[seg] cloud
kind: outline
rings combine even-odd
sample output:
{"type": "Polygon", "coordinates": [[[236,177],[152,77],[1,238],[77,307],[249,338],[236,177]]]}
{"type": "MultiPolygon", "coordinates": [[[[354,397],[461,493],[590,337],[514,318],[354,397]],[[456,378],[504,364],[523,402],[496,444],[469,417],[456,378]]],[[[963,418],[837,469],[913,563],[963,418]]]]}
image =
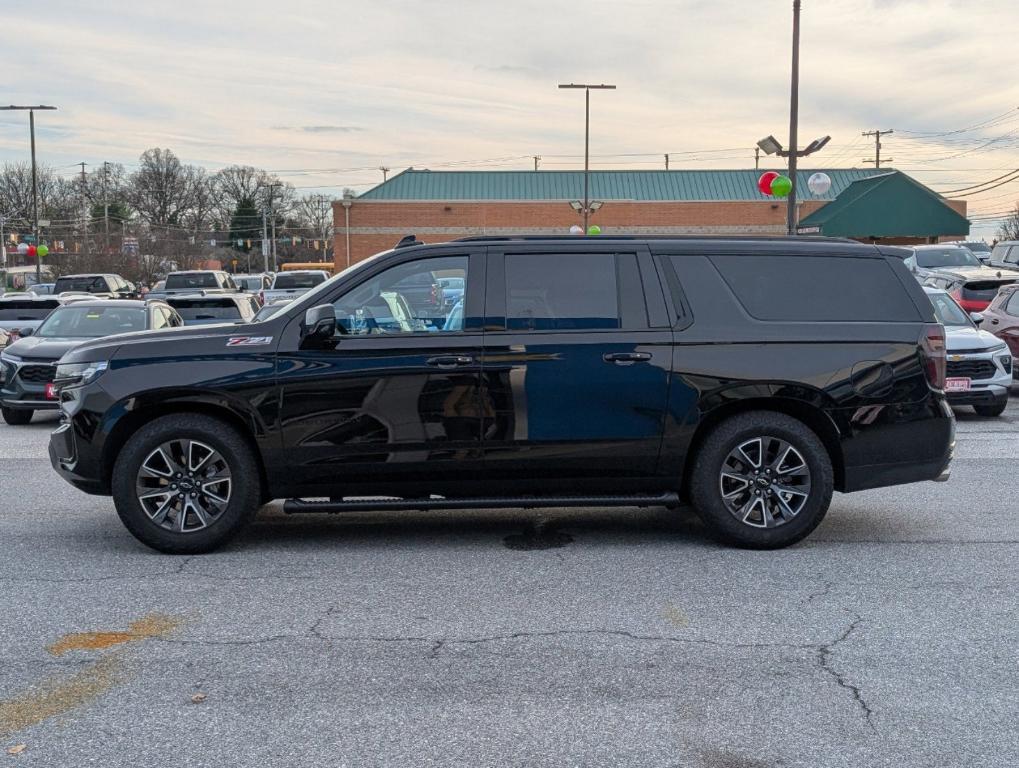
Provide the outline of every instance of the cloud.
{"type": "Polygon", "coordinates": [[[358,126],[328,125],[283,126],[283,125],[272,126],[272,130],[287,131],[294,131],[308,133],[349,133],[363,131],[364,129],[358,126]]]}

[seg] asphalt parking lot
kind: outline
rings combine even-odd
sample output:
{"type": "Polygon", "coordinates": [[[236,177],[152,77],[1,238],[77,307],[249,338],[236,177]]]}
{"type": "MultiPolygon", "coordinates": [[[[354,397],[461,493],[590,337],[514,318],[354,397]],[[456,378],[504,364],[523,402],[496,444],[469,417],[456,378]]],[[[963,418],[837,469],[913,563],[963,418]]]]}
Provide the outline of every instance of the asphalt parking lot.
{"type": "Polygon", "coordinates": [[[109,500],[83,495],[58,479],[43,456],[53,417],[17,429],[0,424],[0,748],[0,761],[29,766],[367,766],[613,765],[754,768],[777,766],[1002,766],[1019,764],[1019,705],[1016,472],[1019,455],[1019,396],[1002,419],[981,420],[962,411],[952,480],[837,497],[827,519],[807,542],[786,551],[756,553],[726,549],[707,540],[691,513],[650,510],[388,514],[289,518],[271,507],[239,541],[221,553],[174,558],[143,549],[122,527],[109,500]]]}

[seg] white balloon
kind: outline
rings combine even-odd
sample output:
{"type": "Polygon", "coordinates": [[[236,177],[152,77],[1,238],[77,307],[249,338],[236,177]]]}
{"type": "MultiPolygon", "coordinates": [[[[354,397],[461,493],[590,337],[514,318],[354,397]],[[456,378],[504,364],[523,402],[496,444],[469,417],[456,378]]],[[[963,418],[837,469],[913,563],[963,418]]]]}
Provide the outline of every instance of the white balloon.
{"type": "Polygon", "coordinates": [[[825,173],[818,172],[810,176],[808,180],[808,187],[812,194],[820,196],[828,193],[831,187],[831,178],[825,173]]]}
{"type": "Polygon", "coordinates": [[[27,254],[29,247],[27,243],[19,243],[17,247],[18,253],[22,255],[27,254]]]}
{"type": "Polygon", "coordinates": [[[570,229],[570,233],[575,235],[584,233],[582,227],[578,225],[573,225],[570,229]]]}

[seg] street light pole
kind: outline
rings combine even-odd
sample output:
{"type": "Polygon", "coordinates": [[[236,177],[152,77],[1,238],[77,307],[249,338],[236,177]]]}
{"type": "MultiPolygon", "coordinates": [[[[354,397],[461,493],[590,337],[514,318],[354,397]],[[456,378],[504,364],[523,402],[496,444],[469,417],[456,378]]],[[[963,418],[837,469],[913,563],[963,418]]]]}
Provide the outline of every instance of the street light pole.
{"type": "Polygon", "coordinates": [[[797,227],[796,216],[798,140],[798,99],[799,77],[799,49],[801,0],[793,0],[793,34],[790,115],[789,160],[788,173],[791,184],[791,188],[787,203],[787,233],[795,236],[797,227]]]}
{"type": "MultiPolygon", "coordinates": [[[[29,111],[30,123],[31,166],[32,180],[32,199],[33,233],[34,243],[37,249],[39,244],[37,169],[35,147],[34,110],[56,110],[55,106],[41,105],[20,106],[16,105],[0,106],[0,110],[8,111],[23,110],[29,111]]],[[[36,282],[41,284],[41,257],[36,253],[36,282]]]]}
{"type": "Polygon", "coordinates": [[[559,84],[559,89],[585,89],[585,150],[584,173],[584,195],[582,212],[584,233],[587,234],[590,212],[590,189],[589,178],[590,174],[589,161],[590,89],[599,89],[612,90],[616,89],[616,85],[596,84],[559,84]]]}

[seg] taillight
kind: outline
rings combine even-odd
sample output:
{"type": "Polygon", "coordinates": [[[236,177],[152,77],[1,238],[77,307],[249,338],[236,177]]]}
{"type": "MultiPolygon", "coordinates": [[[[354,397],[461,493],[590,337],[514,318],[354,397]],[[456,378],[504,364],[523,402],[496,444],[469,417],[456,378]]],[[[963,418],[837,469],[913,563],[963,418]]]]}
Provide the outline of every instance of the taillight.
{"type": "Polygon", "coordinates": [[[928,382],[932,388],[943,391],[946,375],[946,335],[944,326],[939,323],[925,325],[920,340],[920,344],[924,360],[924,367],[928,382]]]}
{"type": "Polygon", "coordinates": [[[259,291],[258,297],[260,305],[264,305],[265,302],[264,289],[259,291]]]}
{"type": "Polygon", "coordinates": [[[19,339],[20,335],[19,330],[11,330],[9,336],[9,344],[13,343],[19,339]]]}

